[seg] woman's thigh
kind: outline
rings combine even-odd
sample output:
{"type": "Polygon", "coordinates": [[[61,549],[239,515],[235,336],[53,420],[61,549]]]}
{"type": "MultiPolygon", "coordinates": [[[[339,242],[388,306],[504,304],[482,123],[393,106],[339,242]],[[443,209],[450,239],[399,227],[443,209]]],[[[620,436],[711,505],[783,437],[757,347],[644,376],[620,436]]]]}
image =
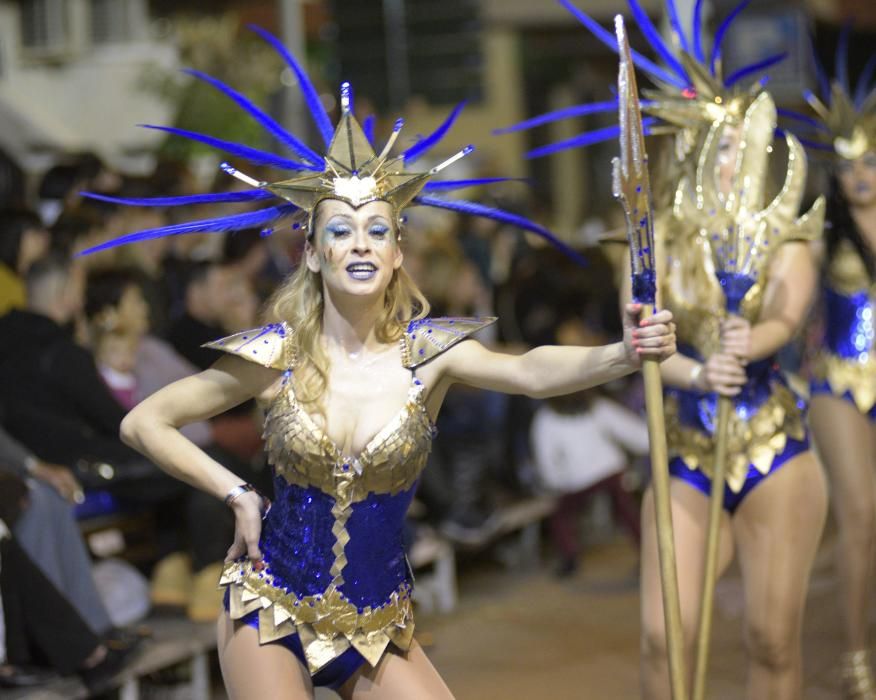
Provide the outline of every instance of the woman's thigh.
{"type": "MultiPolygon", "coordinates": [[[[671,508],[682,622],[687,646],[691,645],[698,623],[702,592],[709,503],[708,496],[683,481],[673,478],[670,482],[671,508]]],[[[664,618],[653,492],[649,489],[643,502],[642,512],[641,609],[643,633],[646,645],[659,646],[664,637],[664,618]]],[[[719,536],[718,570],[720,575],[732,561],[733,543],[729,525],[729,515],[722,513],[719,536]]]]}
{"type": "Polygon", "coordinates": [[[376,667],[372,668],[367,665],[342,686],[339,693],[344,700],[453,700],[452,694],[418,643],[414,640],[407,652],[386,652],[376,667]]]}
{"type": "Polygon", "coordinates": [[[745,498],[732,519],[735,543],[743,578],[746,608],[745,613],[749,644],[754,645],[753,652],[780,656],[787,653],[795,654],[811,569],[820,540],[827,512],[826,482],[822,468],[812,452],[806,452],[795,457],[763,481],[745,498]]]}
{"type": "Polygon", "coordinates": [[[263,700],[310,700],[313,696],[313,687],[309,675],[303,665],[290,649],[278,643],[260,645],[257,630],[252,626],[235,622],[223,614],[218,621],[218,652],[223,678],[230,700],[249,700],[254,697],[263,700]]]}

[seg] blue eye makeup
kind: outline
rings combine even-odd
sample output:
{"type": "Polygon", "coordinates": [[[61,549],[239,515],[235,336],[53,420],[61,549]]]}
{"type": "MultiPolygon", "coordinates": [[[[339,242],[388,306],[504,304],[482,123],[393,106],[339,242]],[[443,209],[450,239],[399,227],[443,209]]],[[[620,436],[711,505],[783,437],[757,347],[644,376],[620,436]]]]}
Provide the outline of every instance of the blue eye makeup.
{"type": "Polygon", "coordinates": [[[390,229],[387,225],[383,224],[373,224],[369,230],[370,234],[381,238],[385,237],[390,231],[390,229]]]}
{"type": "Polygon", "coordinates": [[[329,222],[325,228],[325,232],[336,238],[350,234],[352,231],[351,227],[347,224],[342,222],[329,222]]]}

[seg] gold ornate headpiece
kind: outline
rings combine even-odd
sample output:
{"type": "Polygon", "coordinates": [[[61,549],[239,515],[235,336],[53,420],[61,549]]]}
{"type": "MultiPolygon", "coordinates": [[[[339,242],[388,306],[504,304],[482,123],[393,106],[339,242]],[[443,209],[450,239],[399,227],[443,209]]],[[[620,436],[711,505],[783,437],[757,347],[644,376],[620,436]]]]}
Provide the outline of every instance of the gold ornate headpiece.
{"type": "MultiPolygon", "coordinates": [[[[403,120],[397,120],[392,133],[382,151],[377,153],[353,113],[351,107],[351,89],[348,82],[341,85],[341,116],[324,158],[325,168],[322,172],[309,174],[272,183],[255,183],[261,187],[293,204],[311,217],[319,202],[329,198],[342,200],[357,208],[372,201],[380,200],[389,202],[397,216],[420,193],[432,177],[473,150],[473,146],[468,146],[440,164],[425,172],[404,172],[404,155],[389,156],[403,125],[403,120]]],[[[238,171],[227,169],[232,174],[240,178],[238,171]]],[[[241,178],[249,184],[254,184],[250,178],[241,178]]]]}
{"type": "Polygon", "coordinates": [[[830,97],[826,104],[811,92],[806,93],[806,100],[817,116],[814,146],[824,149],[832,149],[835,154],[841,158],[851,160],[858,158],[869,151],[876,151],[876,88],[866,97],[859,100],[853,99],[837,80],[831,84],[830,97]]]}
{"type": "Polygon", "coordinates": [[[250,27],[280,54],[295,75],[306,106],[326,147],[325,153],[312,148],[239,92],[216,79],[197,71],[187,71],[194,77],[207,83],[232,100],[277,142],[294,154],[295,158],[220,139],[200,133],[172,127],[149,127],[206,144],[219,151],[263,166],[298,173],[294,177],[271,182],[260,181],[246,175],[227,163],[221,164],[224,171],[250,186],[249,191],[140,199],[122,198],[86,193],[90,197],[123,205],[164,207],[194,204],[275,201],[268,206],[253,211],[188,222],[127,234],[83,252],[87,254],[129,243],[166,236],[200,232],[218,232],[260,228],[264,236],[270,234],[274,226],[291,221],[296,228],[306,218],[310,231],[314,210],[324,199],[339,199],[355,207],[379,200],[388,202],[398,217],[407,206],[428,206],[491,219],[529,231],[545,239],[577,262],[584,264],[583,258],[542,226],[516,214],[475,202],[435,195],[505,180],[510,178],[483,178],[435,181],[434,176],[475,149],[468,145],[450,158],[426,171],[409,171],[405,169],[437,145],[448,131],[462,110],[463,104],[458,105],[433,133],[418,140],[396,155],[390,155],[404,122],[400,119],[396,121],[392,134],[379,154],[374,150],[370,130],[363,129],[353,114],[352,91],[348,82],[342,85],[340,119],[334,128],[315,88],[303,69],[277,38],[257,27],[250,27]]]}
{"type": "MultiPolygon", "coordinates": [[[[645,134],[676,133],[679,157],[687,155],[705,131],[714,123],[739,123],[748,108],[762,91],[767,79],[764,71],[785,58],[784,53],[771,56],[743,67],[724,77],[721,54],[722,39],[744,6],[739,6],[718,27],[710,56],[706,56],[701,39],[701,23],[702,1],[694,4],[691,37],[683,31],[674,0],[665,0],[666,8],[677,44],[665,40],[636,0],[628,0],[631,15],[654,51],[665,64],[665,68],[635,51],[631,52],[633,63],[651,78],[656,87],[642,89],[641,109],[649,117],[644,120],[645,134]],[[746,87],[743,83],[755,76],[760,76],[746,87]]],[[[617,100],[579,105],[536,117],[498,132],[503,133],[525,129],[564,118],[617,110],[617,100]]],[[[617,129],[605,128],[533,150],[527,155],[537,157],[563,150],[617,138],[617,129]]],[[[616,52],[618,47],[615,37],[569,0],[557,0],[585,26],[594,36],[616,52]]]]}
{"type": "Polygon", "coordinates": [[[799,140],[788,132],[783,135],[788,151],[788,164],[786,178],[779,192],[770,202],[766,201],[770,158],[772,154],[777,116],[775,104],[768,93],[762,92],[745,112],[739,128],[739,145],[729,192],[722,191],[719,178],[719,145],[726,129],[733,125],[728,121],[712,123],[699,156],[695,176],[683,178],[676,191],[674,213],[679,220],[693,223],[710,242],[728,280],[745,278],[756,279],[761,263],[781,240],[812,240],[820,235],[824,211],[824,197],[819,198],[805,215],[798,216],[806,182],[807,164],[805,151],[799,140]]]}

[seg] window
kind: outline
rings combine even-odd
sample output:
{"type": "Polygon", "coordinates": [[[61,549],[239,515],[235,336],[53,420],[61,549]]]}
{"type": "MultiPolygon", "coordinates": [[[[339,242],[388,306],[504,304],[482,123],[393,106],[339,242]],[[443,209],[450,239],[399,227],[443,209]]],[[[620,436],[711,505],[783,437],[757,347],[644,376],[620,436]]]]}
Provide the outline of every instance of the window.
{"type": "Polygon", "coordinates": [[[91,39],[93,44],[98,45],[124,42],[131,39],[132,15],[130,4],[127,0],[91,0],[91,39]]]}
{"type": "Polygon", "coordinates": [[[369,97],[379,109],[401,106],[412,94],[421,95],[433,104],[448,104],[467,99],[477,101],[481,96],[483,75],[479,0],[333,0],[336,21],[339,77],[352,83],[362,95],[369,97]]]}
{"type": "Polygon", "coordinates": [[[28,53],[43,54],[65,53],[70,47],[70,26],[68,13],[69,9],[67,0],[28,0],[20,4],[21,12],[21,45],[28,53]]]}

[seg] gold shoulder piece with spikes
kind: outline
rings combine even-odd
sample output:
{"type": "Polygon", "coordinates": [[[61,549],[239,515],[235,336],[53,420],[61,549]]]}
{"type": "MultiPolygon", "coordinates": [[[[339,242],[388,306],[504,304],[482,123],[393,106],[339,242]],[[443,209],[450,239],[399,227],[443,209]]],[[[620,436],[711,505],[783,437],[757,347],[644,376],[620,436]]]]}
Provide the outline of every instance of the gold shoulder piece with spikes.
{"type": "Polygon", "coordinates": [[[493,317],[474,318],[454,317],[441,317],[420,319],[411,322],[403,336],[403,366],[412,369],[431,360],[473,334],[493,324],[497,319],[493,317]]]}
{"type": "Polygon", "coordinates": [[[204,344],[202,347],[222,351],[261,365],[282,371],[293,367],[294,359],[290,354],[288,339],[292,332],[287,324],[283,322],[270,324],[254,329],[242,332],[204,344]]]}

